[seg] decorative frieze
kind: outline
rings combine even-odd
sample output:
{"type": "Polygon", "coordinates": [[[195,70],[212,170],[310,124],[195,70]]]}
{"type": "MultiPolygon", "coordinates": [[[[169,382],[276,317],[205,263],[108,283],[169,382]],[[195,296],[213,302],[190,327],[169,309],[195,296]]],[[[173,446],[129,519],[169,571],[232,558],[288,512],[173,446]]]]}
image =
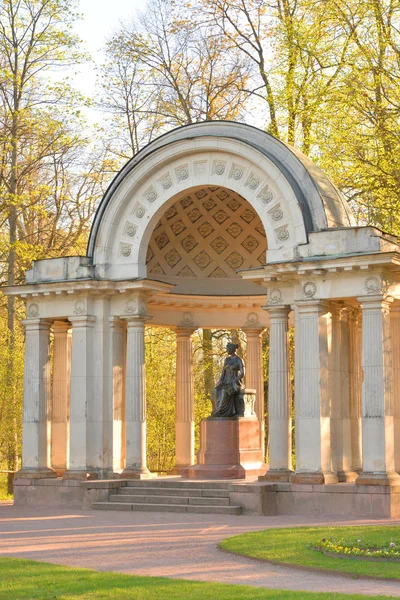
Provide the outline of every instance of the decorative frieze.
{"type": "Polygon", "coordinates": [[[244,170],[240,165],[234,164],[233,164],[230,171],[229,177],[235,180],[239,180],[242,178],[244,170]]]}
{"type": "Polygon", "coordinates": [[[123,242],[121,243],[120,244],[120,254],[125,257],[129,257],[131,253],[131,251],[132,245],[124,242],[123,242]]]}
{"type": "Polygon", "coordinates": [[[247,180],[245,185],[251,189],[252,190],[256,190],[258,187],[260,183],[260,182],[259,178],[254,175],[255,174],[251,172],[247,180]]]}
{"type": "Polygon", "coordinates": [[[258,198],[265,204],[269,204],[274,198],[274,196],[268,185],[265,185],[264,187],[258,195],[258,198]]]}
{"type": "Polygon", "coordinates": [[[182,165],[175,169],[176,177],[178,182],[184,181],[188,179],[189,177],[189,172],[188,165],[182,165]]]}
{"type": "Polygon", "coordinates": [[[280,289],[276,288],[272,288],[268,293],[268,304],[270,304],[274,305],[282,303],[282,293],[280,289]]]}
{"type": "Polygon", "coordinates": [[[159,180],[160,183],[163,189],[166,190],[172,187],[172,180],[170,175],[169,173],[167,174],[159,180]]]}
{"type": "Polygon", "coordinates": [[[80,299],[75,302],[73,313],[73,314],[79,316],[84,315],[86,311],[86,303],[84,299],[80,299]]]}
{"type": "Polygon", "coordinates": [[[226,163],[222,161],[214,161],[212,170],[213,174],[215,174],[219,176],[221,176],[224,174],[225,170],[226,163]]]}
{"type": "Polygon", "coordinates": [[[27,312],[27,318],[30,319],[34,319],[38,317],[39,315],[39,308],[37,304],[35,303],[31,303],[28,305],[27,312]]]}
{"type": "Polygon", "coordinates": [[[147,189],[143,195],[144,199],[145,199],[149,202],[152,203],[156,200],[158,196],[156,191],[152,185],[151,187],[147,189]]]}
{"type": "Polygon", "coordinates": [[[248,312],[247,318],[245,324],[246,327],[251,327],[258,326],[259,324],[259,318],[257,313],[255,312],[250,312],[249,314],[248,312]]]}
{"type": "Polygon", "coordinates": [[[310,299],[314,297],[316,293],[317,288],[315,283],[310,281],[307,282],[303,284],[303,294],[305,298],[310,299]]]}
{"type": "Polygon", "coordinates": [[[289,231],[287,226],[286,225],[281,227],[280,228],[275,230],[275,233],[277,240],[283,242],[283,241],[287,241],[289,238],[289,231]]]}
{"type": "Polygon", "coordinates": [[[137,230],[137,226],[133,223],[129,221],[128,220],[125,224],[124,231],[123,229],[124,235],[125,235],[129,237],[134,237],[136,234],[137,230]]]}

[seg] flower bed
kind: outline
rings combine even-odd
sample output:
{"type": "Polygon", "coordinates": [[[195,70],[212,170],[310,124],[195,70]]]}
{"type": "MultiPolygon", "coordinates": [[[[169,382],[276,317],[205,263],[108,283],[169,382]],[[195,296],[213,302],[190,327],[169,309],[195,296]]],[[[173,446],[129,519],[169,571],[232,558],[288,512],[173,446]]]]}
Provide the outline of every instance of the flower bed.
{"type": "Polygon", "coordinates": [[[328,556],[342,558],[361,558],[361,559],[393,561],[400,562],[400,541],[392,539],[383,543],[382,545],[377,545],[376,542],[369,542],[367,539],[347,540],[343,538],[339,539],[332,538],[328,539],[323,538],[318,545],[313,545],[313,549],[317,550],[328,556]]]}

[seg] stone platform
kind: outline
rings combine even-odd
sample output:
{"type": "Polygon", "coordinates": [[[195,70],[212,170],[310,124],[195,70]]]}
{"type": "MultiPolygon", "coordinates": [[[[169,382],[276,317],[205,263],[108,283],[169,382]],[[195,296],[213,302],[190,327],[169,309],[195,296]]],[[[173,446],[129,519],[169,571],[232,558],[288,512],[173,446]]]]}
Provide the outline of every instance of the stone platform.
{"type": "MultiPolygon", "coordinates": [[[[349,483],[343,483],[327,485],[313,485],[282,483],[271,483],[241,480],[236,482],[225,481],[196,481],[173,477],[161,477],[151,480],[104,480],[80,481],[64,480],[60,478],[29,480],[17,479],[14,484],[15,506],[32,506],[63,507],[67,509],[92,509],[95,503],[121,503],[121,496],[142,496],[143,503],[139,497],[135,500],[124,498],[129,504],[141,505],[124,509],[146,511],[149,505],[152,511],[168,511],[168,506],[173,505],[172,512],[179,512],[178,505],[186,505],[182,512],[222,512],[231,514],[272,515],[338,516],[348,518],[400,518],[400,486],[362,486],[349,483]],[[204,507],[218,506],[226,504],[225,509],[208,510],[204,507]],[[192,504],[203,505],[201,509],[187,508],[192,504]],[[203,496],[203,500],[187,500],[203,496]],[[214,497],[224,501],[209,501],[214,497]],[[169,496],[176,500],[165,500],[169,496]]],[[[112,509],[117,510],[122,507],[113,505],[112,509]]]]}

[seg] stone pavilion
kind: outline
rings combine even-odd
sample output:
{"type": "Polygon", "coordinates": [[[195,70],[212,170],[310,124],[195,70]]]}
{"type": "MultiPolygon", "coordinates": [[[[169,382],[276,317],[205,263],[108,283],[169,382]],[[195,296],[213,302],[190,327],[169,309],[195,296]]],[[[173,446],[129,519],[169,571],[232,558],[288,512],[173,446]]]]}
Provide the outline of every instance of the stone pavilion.
{"type": "MultiPolygon", "coordinates": [[[[16,501],[27,502],[41,489],[47,492],[43,500],[60,502],[86,481],[150,477],[146,462],[146,400],[144,337],[145,324],[172,328],[177,334],[176,405],[176,472],[195,463],[192,352],[191,334],[198,328],[242,329],[247,338],[246,387],[256,390],[255,412],[263,430],[264,406],[261,336],[264,329],[270,327],[269,400],[270,466],[255,492],[282,495],[281,511],[296,512],[311,494],[333,498],[348,493],[355,513],[363,514],[359,498],[379,498],[388,514],[400,514],[400,267],[400,249],[396,238],[372,227],[358,227],[345,199],[320,169],[302,154],[255,127],[231,122],[204,122],[174,130],[155,140],[129,161],[112,182],[100,204],[93,223],[86,255],[35,261],[24,285],[5,288],[3,292],[26,300],[26,338],[22,468],[16,477],[16,501]],[[294,326],[295,350],[295,467],[292,462],[292,423],[288,349],[288,326],[294,326]],[[50,335],[54,336],[53,355],[49,353],[50,335]]],[[[329,502],[324,500],[319,509],[329,511],[329,502]]]]}

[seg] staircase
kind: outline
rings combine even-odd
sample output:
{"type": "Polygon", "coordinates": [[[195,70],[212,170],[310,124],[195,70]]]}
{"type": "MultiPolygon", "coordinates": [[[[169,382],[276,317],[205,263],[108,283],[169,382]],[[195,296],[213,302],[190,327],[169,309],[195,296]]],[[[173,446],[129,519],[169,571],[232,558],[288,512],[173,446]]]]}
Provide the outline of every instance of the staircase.
{"type": "Polygon", "coordinates": [[[232,482],[210,481],[188,481],[172,478],[142,480],[128,480],[121,482],[123,486],[118,489],[118,493],[111,493],[107,502],[94,502],[91,509],[104,510],[127,510],[139,511],[220,514],[236,515],[241,514],[241,507],[230,504],[228,485],[232,482]]]}

